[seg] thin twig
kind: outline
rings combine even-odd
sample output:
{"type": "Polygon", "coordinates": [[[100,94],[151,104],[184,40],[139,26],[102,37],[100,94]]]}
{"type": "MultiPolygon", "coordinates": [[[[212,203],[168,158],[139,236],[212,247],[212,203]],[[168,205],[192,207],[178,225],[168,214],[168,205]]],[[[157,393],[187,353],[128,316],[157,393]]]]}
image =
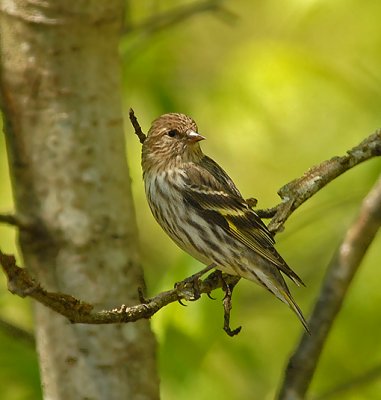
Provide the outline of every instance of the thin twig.
{"type": "Polygon", "coordinates": [[[275,215],[279,207],[280,206],[276,206],[266,209],[255,210],[255,211],[260,218],[268,219],[269,218],[273,218],[275,215]]]}
{"type": "Polygon", "coordinates": [[[35,346],[35,339],[33,335],[29,332],[0,318],[0,330],[4,333],[17,340],[21,340],[29,345],[35,346]]]}
{"type": "Polygon", "coordinates": [[[19,222],[16,217],[15,215],[9,214],[0,214],[0,223],[3,223],[15,226],[19,226],[19,222]]]}
{"type": "Polygon", "coordinates": [[[124,58],[133,61],[142,50],[152,40],[152,36],[162,31],[170,28],[186,21],[192,17],[205,12],[213,12],[213,16],[220,17],[223,21],[231,24],[237,20],[238,16],[226,8],[221,4],[226,0],[204,0],[185,5],[176,7],[168,11],[154,15],[141,22],[134,25],[126,23],[123,33],[130,36],[137,33],[129,43],[128,48],[124,53],[124,58]]]}
{"type": "Polygon", "coordinates": [[[135,132],[135,133],[138,137],[141,144],[143,144],[146,138],[146,136],[143,132],[139,123],[132,108],[130,108],[129,113],[129,117],[132,124],[134,128],[135,132]]]}
{"type": "Polygon", "coordinates": [[[328,335],[335,319],[340,309],[351,282],[369,246],[372,242],[381,224],[381,176],[363,201],[359,215],[347,232],[343,240],[331,261],[322,286],[319,297],[316,303],[311,317],[309,321],[309,325],[313,334],[309,335],[304,334],[297,348],[289,361],[278,399],[283,400],[295,400],[304,399],[328,335]]]}
{"type": "Polygon", "coordinates": [[[19,219],[16,215],[10,214],[0,214],[0,223],[2,223],[14,226],[25,229],[27,225],[19,219]]]}
{"type": "Polygon", "coordinates": [[[350,381],[346,382],[335,387],[319,396],[312,398],[315,400],[325,400],[329,399],[333,397],[337,399],[339,394],[341,399],[344,394],[353,391],[357,391],[361,388],[368,385],[381,378],[381,364],[379,364],[362,374],[356,377],[351,378],[350,381]]]}
{"type": "Polygon", "coordinates": [[[230,20],[236,19],[236,16],[231,12],[225,8],[224,8],[222,4],[225,0],[209,0],[205,1],[199,1],[183,6],[175,7],[175,8],[157,15],[155,15],[135,25],[126,26],[123,32],[125,35],[134,32],[143,32],[146,34],[152,34],[178,24],[192,17],[204,12],[217,11],[223,13],[224,16],[230,20]]]}

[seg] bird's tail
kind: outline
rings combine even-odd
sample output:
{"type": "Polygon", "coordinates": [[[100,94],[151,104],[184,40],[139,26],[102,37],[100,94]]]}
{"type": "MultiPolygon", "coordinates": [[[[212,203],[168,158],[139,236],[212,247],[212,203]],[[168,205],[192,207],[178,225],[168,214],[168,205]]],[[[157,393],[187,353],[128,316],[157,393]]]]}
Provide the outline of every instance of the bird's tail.
{"type": "Polygon", "coordinates": [[[293,298],[280,272],[271,266],[271,269],[264,270],[263,268],[259,269],[260,268],[250,271],[255,274],[250,279],[255,280],[263,286],[274,295],[283,302],[288,305],[291,309],[297,316],[303,325],[307,333],[311,333],[309,329],[308,325],[303,315],[301,310],[293,298]]]}
{"type": "Polygon", "coordinates": [[[303,325],[305,329],[308,334],[311,334],[310,330],[301,310],[295,301],[292,297],[292,295],[287,291],[282,291],[282,292],[280,296],[276,296],[282,301],[287,304],[296,315],[303,325]]]}

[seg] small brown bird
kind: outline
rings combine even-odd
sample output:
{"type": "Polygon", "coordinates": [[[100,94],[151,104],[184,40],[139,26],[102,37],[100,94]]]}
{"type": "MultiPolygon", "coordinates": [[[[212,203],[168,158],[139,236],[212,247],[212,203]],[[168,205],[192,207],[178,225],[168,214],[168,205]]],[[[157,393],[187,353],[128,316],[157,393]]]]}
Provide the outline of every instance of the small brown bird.
{"type": "Polygon", "coordinates": [[[199,142],[205,138],[199,134],[196,123],[189,117],[183,114],[169,113],[161,116],[154,121],[143,144],[142,151],[142,165],[146,196],[151,210],[156,220],[177,245],[205,265],[210,265],[224,272],[242,277],[255,282],[262,286],[291,308],[295,312],[307,331],[308,327],[300,309],[294,300],[281,273],[285,275],[298,285],[304,285],[298,276],[286,263],[274,248],[275,241],[266,226],[243,198],[233,182],[223,169],[210,158],[203,154],[199,142]]]}

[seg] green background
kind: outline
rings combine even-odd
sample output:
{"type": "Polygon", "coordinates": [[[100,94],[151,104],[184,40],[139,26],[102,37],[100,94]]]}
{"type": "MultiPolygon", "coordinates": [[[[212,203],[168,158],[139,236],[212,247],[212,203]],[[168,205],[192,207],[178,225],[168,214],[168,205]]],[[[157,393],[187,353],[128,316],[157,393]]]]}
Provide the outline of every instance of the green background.
{"type": "MultiPolygon", "coordinates": [[[[317,0],[265,1],[235,0],[223,3],[231,13],[212,12],[199,14],[153,34],[145,29],[131,32],[122,39],[120,49],[123,63],[124,107],[127,116],[129,107],[133,107],[143,128],[147,130],[152,120],[162,113],[171,111],[187,113],[196,120],[201,134],[208,138],[202,144],[204,152],[219,162],[234,180],[244,196],[258,198],[260,209],[278,204],[277,191],[282,185],[303,174],[309,167],[335,155],[342,155],[381,125],[381,1],[317,0]]],[[[163,400],[250,399],[273,399],[279,386],[287,360],[302,331],[302,327],[290,310],[251,282],[240,282],[233,299],[232,327],[244,326],[239,336],[230,339],[222,330],[222,291],[215,291],[216,302],[205,298],[183,307],[176,303],[168,306],[151,319],[160,344],[159,359],[163,400]]],[[[355,168],[336,180],[295,212],[286,224],[286,230],[277,236],[277,248],[290,265],[305,281],[307,288],[290,288],[307,317],[312,308],[328,263],[347,229],[356,216],[362,199],[376,180],[381,168],[380,159],[374,159],[355,168]]],[[[379,236],[372,245],[353,283],[327,342],[310,393],[320,395],[363,374],[381,364],[380,267],[381,249],[379,236]]],[[[150,295],[172,287],[173,283],[199,270],[201,265],[177,248],[154,221],[146,204],[140,170],[140,146],[126,117],[127,155],[131,173],[145,274],[150,295]]],[[[0,387],[5,400],[41,399],[37,360],[31,346],[0,331],[0,387]]],[[[33,323],[29,301],[12,296],[7,290],[5,278],[0,275],[0,317],[33,332],[33,323]]],[[[135,24],[152,15],[191,2],[169,1],[130,1],[126,20],[135,24]]],[[[0,212],[11,212],[13,208],[3,135],[0,135],[0,212]]],[[[326,399],[381,399],[381,380],[376,378],[326,399]]],[[[0,224],[0,245],[4,252],[15,253],[15,230],[0,224]]]]}

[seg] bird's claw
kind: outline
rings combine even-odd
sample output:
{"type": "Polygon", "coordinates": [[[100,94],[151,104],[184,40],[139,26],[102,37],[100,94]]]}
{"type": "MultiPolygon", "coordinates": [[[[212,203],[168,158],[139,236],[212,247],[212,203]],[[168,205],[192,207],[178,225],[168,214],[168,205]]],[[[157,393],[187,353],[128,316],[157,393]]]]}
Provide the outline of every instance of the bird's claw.
{"type": "Polygon", "coordinates": [[[183,298],[190,301],[194,301],[198,300],[201,296],[200,283],[200,278],[207,272],[214,268],[215,268],[215,264],[212,263],[199,272],[194,274],[180,282],[175,283],[174,287],[177,292],[180,299],[183,298]]]}
{"type": "Polygon", "coordinates": [[[210,292],[206,293],[209,299],[214,300],[216,300],[216,298],[212,297],[210,293],[208,293],[210,292]]]}
{"type": "Polygon", "coordinates": [[[185,307],[187,307],[187,305],[183,303],[181,298],[180,298],[177,300],[179,304],[185,307]]]}
{"type": "Polygon", "coordinates": [[[240,325],[238,328],[231,330],[232,329],[228,326],[224,326],[224,330],[228,336],[232,337],[239,334],[242,328],[240,325]]]}
{"type": "Polygon", "coordinates": [[[200,281],[199,276],[192,275],[191,277],[187,278],[180,282],[175,283],[174,287],[176,290],[180,298],[179,302],[183,305],[185,305],[181,303],[181,298],[184,298],[189,301],[193,301],[197,300],[201,297],[200,290],[200,281]]]}

